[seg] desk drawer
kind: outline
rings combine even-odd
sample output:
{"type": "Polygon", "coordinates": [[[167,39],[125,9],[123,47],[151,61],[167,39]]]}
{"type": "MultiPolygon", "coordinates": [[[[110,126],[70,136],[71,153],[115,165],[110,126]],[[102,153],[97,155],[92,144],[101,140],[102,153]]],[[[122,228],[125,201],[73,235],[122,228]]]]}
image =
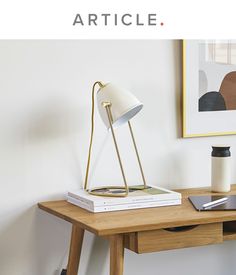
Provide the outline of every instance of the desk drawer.
{"type": "Polygon", "coordinates": [[[137,253],[144,253],[160,251],[181,248],[191,247],[219,243],[223,241],[222,223],[215,223],[211,224],[208,224],[192,226],[178,227],[166,229],[160,229],[156,230],[131,233],[125,236],[125,247],[137,253]]]}

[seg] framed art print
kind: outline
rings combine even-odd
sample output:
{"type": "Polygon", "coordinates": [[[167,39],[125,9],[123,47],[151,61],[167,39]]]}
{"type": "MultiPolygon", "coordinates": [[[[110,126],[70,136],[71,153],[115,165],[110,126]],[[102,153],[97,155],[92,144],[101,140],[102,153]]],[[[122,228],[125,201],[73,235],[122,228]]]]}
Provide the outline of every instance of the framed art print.
{"type": "Polygon", "coordinates": [[[218,135],[225,135],[236,134],[236,40],[185,40],[183,43],[183,137],[211,136],[218,135]]]}

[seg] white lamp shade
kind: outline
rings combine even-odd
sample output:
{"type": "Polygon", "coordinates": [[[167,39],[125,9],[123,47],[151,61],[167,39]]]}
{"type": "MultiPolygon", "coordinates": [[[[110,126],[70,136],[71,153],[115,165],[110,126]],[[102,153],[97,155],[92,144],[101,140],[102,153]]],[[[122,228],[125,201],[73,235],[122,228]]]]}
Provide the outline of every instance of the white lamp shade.
{"type": "Polygon", "coordinates": [[[113,121],[113,127],[116,127],[120,125],[129,121],[133,117],[142,109],[143,105],[133,94],[126,90],[116,86],[110,83],[100,88],[97,93],[97,99],[98,109],[101,117],[107,128],[110,128],[109,120],[108,119],[106,109],[102,106],[105,101],[111,103],[111,110],[113,121]]]}

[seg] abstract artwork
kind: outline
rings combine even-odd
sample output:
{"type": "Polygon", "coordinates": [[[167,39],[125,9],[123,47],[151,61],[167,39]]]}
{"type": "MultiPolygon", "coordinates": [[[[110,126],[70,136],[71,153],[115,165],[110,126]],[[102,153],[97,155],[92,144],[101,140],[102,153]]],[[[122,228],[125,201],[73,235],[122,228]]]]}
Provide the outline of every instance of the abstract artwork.
{"type": "Polygon", "coordinates": [[[215,111],[236,110],[236,44],[231,41],[215,41],[211,41],[199,43],[199,111],[215,111]]]}
{"type": "Polygon", "coordinates": [[[183,43],[183,126],[183,137],[192,137],[217,135],[236,134],[236,41],[232,40],[185,40],[183,43]]]}

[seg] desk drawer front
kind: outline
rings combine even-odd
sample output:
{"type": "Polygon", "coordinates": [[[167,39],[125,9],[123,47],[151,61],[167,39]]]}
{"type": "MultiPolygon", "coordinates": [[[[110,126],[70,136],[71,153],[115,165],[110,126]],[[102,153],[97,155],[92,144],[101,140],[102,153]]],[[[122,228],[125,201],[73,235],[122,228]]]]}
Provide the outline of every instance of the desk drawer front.
{"type": "Polygon", "coordinates": [[[223,241],[222,223],[215,223],[211,224],[192,226],[185,227],[166,229],[162,229],[150,231],[146,231],[134,233],[129,234],[126,239],[125,243],[126,247],[138,253],[143,253],[174,249],[198,246],[219,243],[223,241]]]}

